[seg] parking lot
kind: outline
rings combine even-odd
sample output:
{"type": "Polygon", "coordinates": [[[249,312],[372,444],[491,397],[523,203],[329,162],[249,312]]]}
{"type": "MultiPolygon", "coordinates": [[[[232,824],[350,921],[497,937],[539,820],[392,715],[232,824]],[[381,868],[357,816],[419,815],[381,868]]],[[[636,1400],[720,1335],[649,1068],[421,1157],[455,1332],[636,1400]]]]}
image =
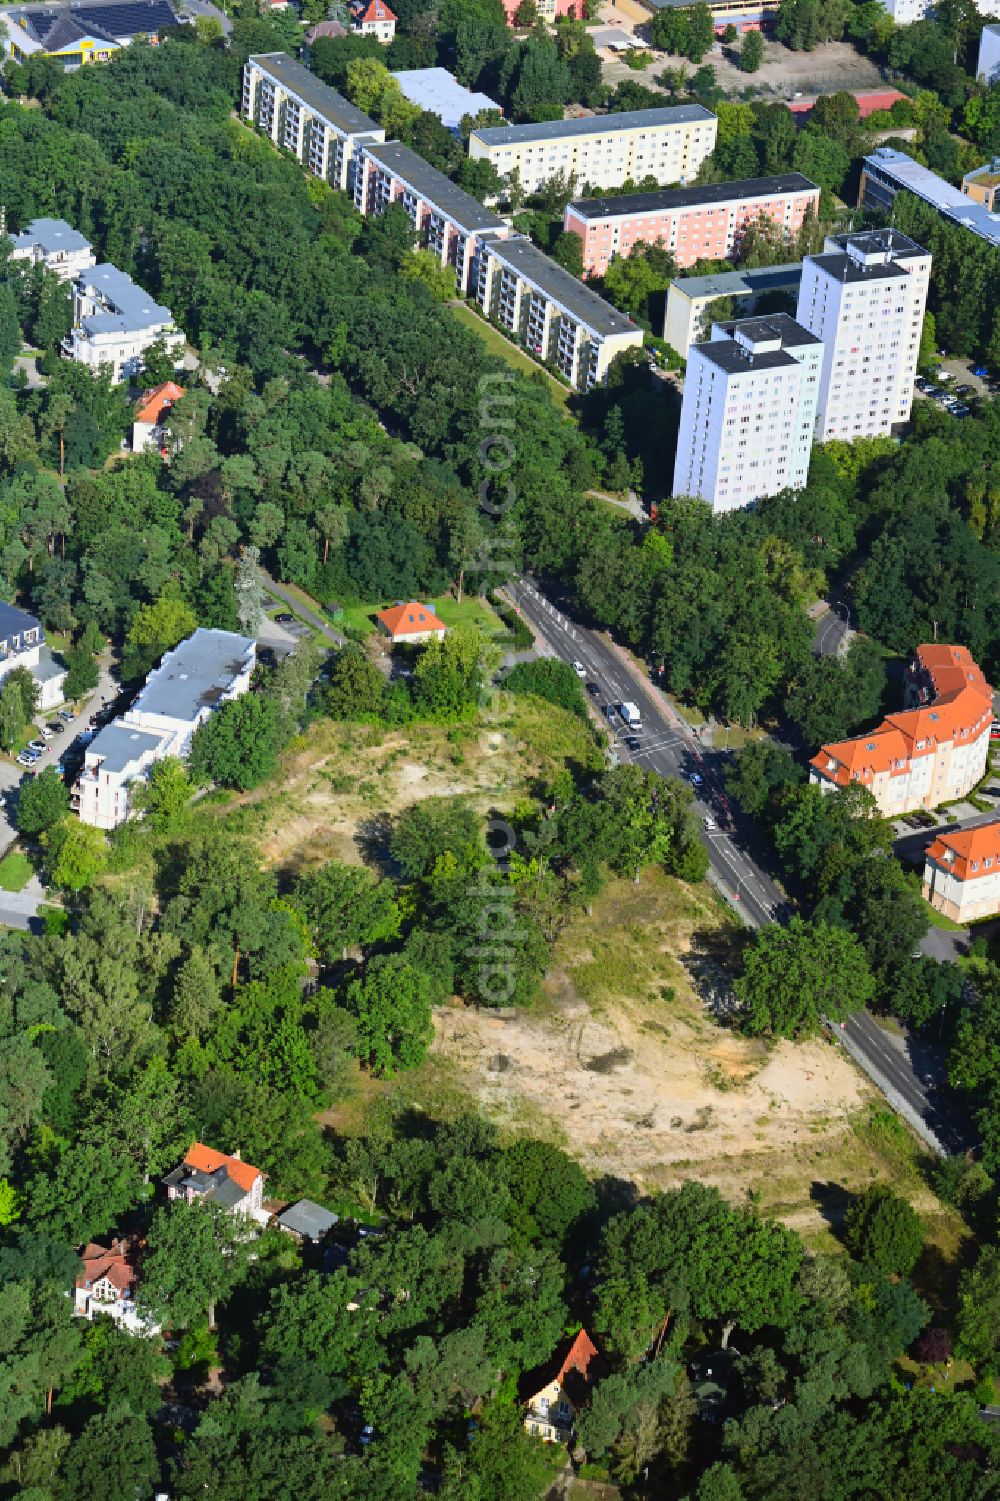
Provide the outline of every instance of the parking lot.
{"type": "Polygon", "coordinates": [[[975,365],[970,361],[943,358],[930,377],[918,376],[915,382],[915,396],[931,401],[958,418],[963,418],[971,414],[978,402],[994,399],[1000,390],[1000,377],[986,367],[975,365]]]}

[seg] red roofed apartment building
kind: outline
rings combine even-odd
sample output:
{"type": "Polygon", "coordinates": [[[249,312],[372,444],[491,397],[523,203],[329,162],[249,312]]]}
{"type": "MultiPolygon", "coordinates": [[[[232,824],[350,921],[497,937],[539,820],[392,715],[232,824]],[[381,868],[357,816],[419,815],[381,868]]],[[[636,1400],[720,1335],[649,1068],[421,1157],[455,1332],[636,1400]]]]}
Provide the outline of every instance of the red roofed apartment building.
{"type": "Polygon", "coordinates": [[[263,1214],[262,1201],[265,1173],[243,1161],[238,1154],[228,1155],[196,1142],[188,1151],[182,1164],[173,1170],[163,1181],[169,1199],[185,1198],[189,1202],[200,1200],[217,1204],[234,1213],[250,1214],[260,1218],[263,1214]]]}
{"type": "Polygon", "coordinates": [[[977,828],[940,833],[926,851],[922,895],[937,911],[959,923],[997,915],[1000,911],[1000,816],[977,828]]]}
{"type": "Polygon", "coordinates": [[[373,37],[381,43],[387,45],[394,40],[397,18],[384,0],[350,0],[348,7],[350,29],[353,34],[373,37]]]}
{"type": "Polygon", "coordinates": [[[857,782],[871,791],[883,816],[896,817],[918,808],[931,808],[965,795],[985,776],[993,717],[992,689],[965,646],[921,644],[907,675],[906,700],[911,707],[888,718],[871,734],[823,747],[811,762],[810,781],[829,791],[857,782]]]}
{"type": "Polygon", "coordinates": [[[593,1387],[606,1372],[605,1362],[584,1329],[575,1336],[566,1354],[557,1357],[547,1368],[528,1374],[524,1379],[522,1394],[526,1407],[524,1425],[528,1432],[548,1442],[566,1443],[572,1435],[574,1419],[589,1397],[593,1387]]]}
{"type": "Polygon", "coordinates": [[[430,608],[417,602],[405,604],[400,603],[377,614],[376,619],[380,631],[391,639],[394,644],[418,643],[430,640],[443,638],[447,629],[430,608]]]}

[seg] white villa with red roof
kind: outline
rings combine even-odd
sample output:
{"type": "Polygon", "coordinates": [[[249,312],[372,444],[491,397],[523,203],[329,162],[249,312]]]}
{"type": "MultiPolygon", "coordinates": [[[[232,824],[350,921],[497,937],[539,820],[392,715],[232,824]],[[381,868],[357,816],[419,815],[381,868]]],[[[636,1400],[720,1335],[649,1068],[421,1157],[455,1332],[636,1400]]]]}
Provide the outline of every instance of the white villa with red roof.
{"type": "Polygon", "coordinates": [[[108,1248],[97,1243],[89,1243],[81,1253],[82,1271],[74,1283],[74,1313],[91,1321],[98,1315],[106,1316],[130,1333],[151,1335],[159,1332],[161,1326],[143,1317],[136,1310],[134,1294],[137,1277],[132,1260],[132,1246],[129,1240],[115,1238],[108,1248]]]}
{"type": "Polygon", "coordinates": [[[417,643],[443,638],[448,629],[429,607],[415,601],[407,604],[400,603],[375,615],[379,630],[395,644],[417,643]]]}
{"type": "Polygon", "coordinates": [[[395,14],[383,0],[350,0],[348,7],[350,31],[356,35],[372,36],[381,43],[387,45],[394,40],[397,18],[395,14]]]}
{"type": "Polygon", "coordinates": [[[926,851],[922,895],[936,910],[956,922],[963,923],[1000,914],[1000,815],[975,828],[940,832],[926,851]]]}
{"type": "Polygon", "coordinates": [[[524,1425],[528,1432],[548,1442],[566,1443],[572,1435],[576,1416],[589,1398],[592,1388],[606,1372],[605,1362],[586,1331],[581,1329],[567,1348],[557,1354],[546,1368],[525,1375],[520,1389],[525,1407],[524,1425]]]}
{"type": "Polygon", "coordinates": [[[217,1204],[231,1212],[249,1215],[259,1219],[270,1218],[263,1208],[263,1186],[266,1175],[255,1167],[243,1161],[238,1153],[228,1155],[197,1142],[189,1149],[181,1165],[171,1171],[163,1181],[169,1199],[185,1198],[189,1203],[195,1200],[217,1204]]]}
{"type": "Polygon", "coordinates": [[[985,776],[993,717],[993,693],[980,668],[963,645],[926,644],[919,646],[907,676],[905,711],[889,717],[872,733],[823,747],[810,763],[810,781],[828,792],[855,782],[870,789],[883,816],[896,817],[919,808],[931,808],[966,795],[985,776]]]}

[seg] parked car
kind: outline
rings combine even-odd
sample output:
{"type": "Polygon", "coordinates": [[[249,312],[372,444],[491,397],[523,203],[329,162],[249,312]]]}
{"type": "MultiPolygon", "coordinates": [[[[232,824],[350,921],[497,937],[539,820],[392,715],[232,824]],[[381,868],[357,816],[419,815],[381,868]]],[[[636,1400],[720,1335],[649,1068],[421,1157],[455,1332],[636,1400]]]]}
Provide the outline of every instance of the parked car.
{"type": "Polygon", "coordinates": [[[46,742],[52,739],[54,732],[48,724],[45,724],[41,727],[40,732],[41,738],[46,742]]]}
{"type": "Polygon", "coordinates": [[[47,749],[46,741],[41,739],[33,739],[27,743],[26,749],[33,751],[40,755],[47,749]]]}
{"type": "Polygon", "coordinates": [[[701,774],[697,772],[691,772],[688,778],[692,786],[696,788],[701,786],[703,782],[703,778],[701,774]]]}
{"type": "Polygon", "coordinates": [[[65,731],[65,724],[57,720],[48,722],[47,727],[53,734],[63,734],[65,731]]]}
{"type": "Polygon", "coordinates": [[[280,612],[273,617],[276,623],[286,625],[294,623],[295,618],[293,614],[288,612],[280,612]]]}
{"type": "Polygon", "coordinates": [[[580,679],[586,678],[586,669],[580,661],[574,660],[572,664],[573,670],[580,679]]]}
{"type": "Polygon", "coordinates": [[[974,389],[971,385],[963,383],[955,388],[956,395],[961,396],[966,396],[974,393],[974,389]]]}
{"type": "Polygon", "coordinates": [[[989,378],[990,374],[988,367],[983,366],[973,367],[971,374],[976,377],[982,379],[989,378]]]}
{"type": "Polygon", "coordinates": [[[73,710],[67,708],[63,708],[58,711],[59,716],[66,721],[71,721],[75,716],[73,710]]]}
{"type": "Polygon", "coordinates": [[[38,756],[30,753],[23,749],[16,757],[17,763],[25,768],[33,766],[38,761],[38,756]]]}

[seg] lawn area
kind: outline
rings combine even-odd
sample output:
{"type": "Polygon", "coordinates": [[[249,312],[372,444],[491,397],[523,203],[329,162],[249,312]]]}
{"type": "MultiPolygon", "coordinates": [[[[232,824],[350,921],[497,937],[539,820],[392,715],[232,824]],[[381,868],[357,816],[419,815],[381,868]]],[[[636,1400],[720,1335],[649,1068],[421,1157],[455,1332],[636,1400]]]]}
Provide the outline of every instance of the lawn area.
{"type": "MultiPolygon", "coordinates": [[[[485,600],[475,595],[467,594],[460,603],[450,596],[421,601],[429,605],[445,625],[452,627],[462,624],[477,624],[489,632],[504,630],[502,623],[485,600]]],[[[385,601],[348,605],[344,607],[343,614],[337,621],[337,628],[345,631],[349,629],[364,635],[370,634],[376,629],[374,617],[377,612],[396,601],[385,601]]]]}
{"type": "Polygon", "coordinates": [[[546,375],[554,399],[568,413],[568,402],[573,393],[545,371],[533,360],[486,321],[463,303],[448,304],[455,316],[478,334],[490,352],[505,360],[512,368],[524,374],[542,373],[546,375]]]}
{"type": "Polygon", "coordinates": [[[27,856],[19,851],[13,851],[0,861],[0,889],[10,892],[18,892],[24,889],[33,874],[33,867],[27,856]]]}

